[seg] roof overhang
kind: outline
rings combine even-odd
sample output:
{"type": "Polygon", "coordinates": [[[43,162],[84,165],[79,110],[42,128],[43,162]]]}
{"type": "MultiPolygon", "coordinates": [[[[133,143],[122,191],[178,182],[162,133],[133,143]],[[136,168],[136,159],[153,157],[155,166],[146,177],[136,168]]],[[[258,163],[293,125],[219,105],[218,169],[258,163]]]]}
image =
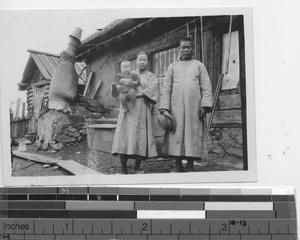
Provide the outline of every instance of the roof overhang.
{"type": "Polygon", "coordinates": [[[121,48],[139,43],[143,39],[152,39],[153,37],[176,28],[188,22],[200,17],[196,16],[197,17],[187,17],[165,18],[151,18],[133,19],[129,19],[117,20],[112,23],[102,30],[92,35],[83,41],[79,49],[77,57],[77,61],[85,61],[90,58],[94,56],[109,50],[113,49],[117,50],[121,48]]]}

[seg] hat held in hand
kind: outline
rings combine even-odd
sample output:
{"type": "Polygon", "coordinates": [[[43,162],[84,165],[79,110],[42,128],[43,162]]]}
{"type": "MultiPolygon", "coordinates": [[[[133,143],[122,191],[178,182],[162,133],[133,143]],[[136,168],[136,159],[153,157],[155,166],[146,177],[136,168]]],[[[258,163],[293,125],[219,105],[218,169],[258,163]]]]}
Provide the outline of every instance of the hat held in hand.
{"type": "Polygon", "coordinates": [[[160,114],[158,115],[158,119],[164,130],[171,131],[169,132],[174,133],[176,129],[176,125],[175,120],[167,110],[162,114],[160,114]]]}

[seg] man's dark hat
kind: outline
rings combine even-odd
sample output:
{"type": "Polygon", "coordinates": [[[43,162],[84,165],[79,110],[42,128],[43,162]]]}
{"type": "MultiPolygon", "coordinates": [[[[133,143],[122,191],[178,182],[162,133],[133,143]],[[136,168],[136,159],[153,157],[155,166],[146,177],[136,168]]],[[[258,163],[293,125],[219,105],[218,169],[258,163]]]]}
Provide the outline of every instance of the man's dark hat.
{"type": "Polygon", "coordinates": [[[162,114],[159,114],[158,117],[158,119],[162,126],[164,130],[171,131],[169,132],[174,133],[176,130],[176,124],[175,120],[168,111],[166,111],[162,114]]]}

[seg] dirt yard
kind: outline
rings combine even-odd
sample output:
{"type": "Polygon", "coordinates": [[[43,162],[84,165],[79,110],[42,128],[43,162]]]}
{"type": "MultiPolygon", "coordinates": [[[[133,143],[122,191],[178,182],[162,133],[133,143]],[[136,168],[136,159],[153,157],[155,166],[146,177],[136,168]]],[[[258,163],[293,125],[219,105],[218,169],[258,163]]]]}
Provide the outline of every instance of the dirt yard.
{"type": "MultiPolygon", "coordinates": [[[[120,173],[120,165],[119,158],[110,154],[94,150],[89,149],[85,141],[73,145],[65,146],[63,150],[57,152],[51,151],[53,152],[38,151],[36,145],[27,145],[27,151],[63,160],[73,160],[92,169],[105,174],[115,174],[120,173]]],[[[230,155],[226,155],[222,158],[215,154],[210,154],[208,158],[205,162],[195,162],[195,171],[220,171],[243,170],[243,162],[242,158],[235,157],[230,155]]],[[[14,157],[13,162],[13,176],[46,176],[69,175],[69,173],[60,168],[53,170],[51,166],[44,169],[43,164],[27,161],[28,160],[14,157]]],[[[167,173],[172,171],[174,167],[174,160],[161,158],[157,159],[149,159],[142,162],[141,167],[145,174],[152,173],[167,173]]],[[[134,174],[133,168],[134,166],[134,160],[128,160],[128,166],[129,174],[134,174]]]]}

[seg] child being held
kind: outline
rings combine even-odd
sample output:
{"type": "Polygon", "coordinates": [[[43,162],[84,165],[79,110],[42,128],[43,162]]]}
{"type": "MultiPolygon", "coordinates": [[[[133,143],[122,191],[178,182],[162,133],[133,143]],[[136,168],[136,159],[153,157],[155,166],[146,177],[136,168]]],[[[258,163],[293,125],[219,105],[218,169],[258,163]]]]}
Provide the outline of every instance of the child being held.
{"type": "Polygon", "coordinates": [[[112,85],[112,96],[117,97],[119,94],[121,103],[124,109],[124,113],[127,113],[129,110],[127,103],[128,102],[134,103],[136,98],[136,87],[140,85],[140,80],[137,74],[131,72],[131,63],[127,60],[125,60],[121,62],[121,73],[116,74],[114,81],[112,85]]]}

